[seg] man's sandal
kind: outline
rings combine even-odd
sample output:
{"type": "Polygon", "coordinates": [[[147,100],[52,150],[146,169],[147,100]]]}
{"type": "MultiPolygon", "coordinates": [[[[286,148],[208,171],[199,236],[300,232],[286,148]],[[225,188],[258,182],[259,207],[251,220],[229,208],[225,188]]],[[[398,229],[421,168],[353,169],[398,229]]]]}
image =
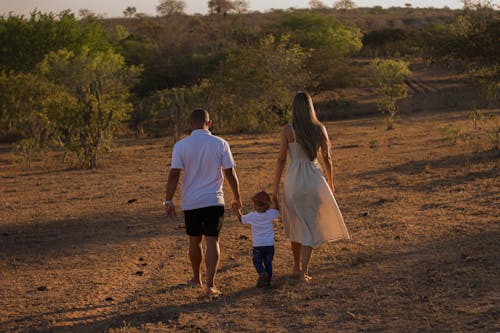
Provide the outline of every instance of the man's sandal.
{"type": "Polygon", "coordinates": [[[200,283],[195,282],[193,278],[191,278],[187,280],[186,285],[186,286],[194,289],[199,288],[203,288],[203,285],[200,283]]]}

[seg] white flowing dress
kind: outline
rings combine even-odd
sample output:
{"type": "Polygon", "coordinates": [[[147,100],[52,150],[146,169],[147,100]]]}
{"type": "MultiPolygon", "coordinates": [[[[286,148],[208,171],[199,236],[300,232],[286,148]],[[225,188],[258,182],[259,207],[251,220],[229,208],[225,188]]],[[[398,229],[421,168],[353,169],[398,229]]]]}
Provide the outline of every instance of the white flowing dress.
{"type": "Polygon", "coordinates": [[[292,241],[315,248],[326,242],[330,242],[350,238],[341,213],[317,159],[311,161],[302,147],[296,140],[294,131],[292,126],[294,141],[288,144],[288,152],[290,161],[285,175],[283,193],[284,204],[283,211],[285,236],[292,241]]]}

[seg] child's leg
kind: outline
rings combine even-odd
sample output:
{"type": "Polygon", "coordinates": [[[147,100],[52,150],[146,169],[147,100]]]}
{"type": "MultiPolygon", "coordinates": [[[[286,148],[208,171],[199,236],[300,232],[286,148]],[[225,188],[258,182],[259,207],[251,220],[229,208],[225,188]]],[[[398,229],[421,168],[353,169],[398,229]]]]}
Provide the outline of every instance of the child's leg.
{"type": "Polygon", "coordinates": [[[265,253],[263,257],[263,260],[266,272],[268,273],[269,278],[271,278],[273,273],[273,269],[272,264],[273,259],[275,250],[274,246],[267,246],[266,249],[265,253]]]}
{"type": "Polygon", "coordinates": [[[257,273],[259,273],[260,274],[264,272],[264,267],[262,263],[263,261],[263,252],[261,248],[262,247],[254,247],[253,250],[253,262],[254,266],[256,269],[257,273]]]}

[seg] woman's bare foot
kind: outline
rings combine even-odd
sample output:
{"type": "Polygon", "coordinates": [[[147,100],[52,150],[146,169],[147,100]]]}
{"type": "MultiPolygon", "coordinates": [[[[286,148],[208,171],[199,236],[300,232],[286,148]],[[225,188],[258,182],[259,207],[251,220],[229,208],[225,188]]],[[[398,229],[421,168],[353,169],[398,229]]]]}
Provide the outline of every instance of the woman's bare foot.
{"type": "Polygon", "coordinates": [[[222,295],[222,293],[217,287],[213,286],[211,287],[207,287],[206,291],[206,295],[207,295],[209,299],[214,300],[218,298],[218,297],[222,295]]]}
{"type": "Polygon", "coordinates": [[[303,274],[301,277],[301,281],[307,283],[308,283],[312,282],[313,278],[309,275],[307,274],[303,274]]]}

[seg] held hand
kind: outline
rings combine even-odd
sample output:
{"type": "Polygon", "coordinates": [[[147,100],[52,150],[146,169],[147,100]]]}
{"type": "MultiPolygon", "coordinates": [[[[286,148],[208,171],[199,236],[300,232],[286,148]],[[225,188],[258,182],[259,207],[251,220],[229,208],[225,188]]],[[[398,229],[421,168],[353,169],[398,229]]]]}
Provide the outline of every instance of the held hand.
{"type": "Polygon", "coordinates": [[[166,204],[165,205],[165,212],[167,216],[167,217],[171,218],[176,216],[175,205],[172,203],[168,203],[166,204]]]}
{"type": "Polygon", "coordinates": [[[242,206],[240,199],[237,199],[233,198],[231,205],[232,210],[235,211],[235,212],[240,210],[242,206]]]}
{"type": "Polygon", "coordinates": [[[233,209],[234,212],[240,222],[241,222],[242,215],[241,213],[241,209],[233,209]]]}
{"type": "Polygon", "coordinates": [[[335,188],[333,184],[334,183],[329,183],[330,188],[333,194],[334,192],[335,194],[335,188]]]}

